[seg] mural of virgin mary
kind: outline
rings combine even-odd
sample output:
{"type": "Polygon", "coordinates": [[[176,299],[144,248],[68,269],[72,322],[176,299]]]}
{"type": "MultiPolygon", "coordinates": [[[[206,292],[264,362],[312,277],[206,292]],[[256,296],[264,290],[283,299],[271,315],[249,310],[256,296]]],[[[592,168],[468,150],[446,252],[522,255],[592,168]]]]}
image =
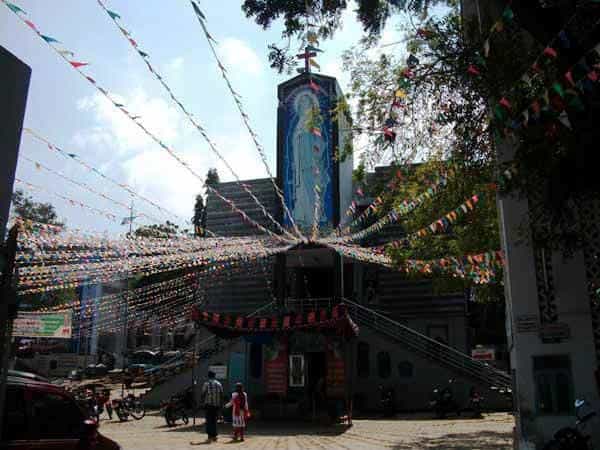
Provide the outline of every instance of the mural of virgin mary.
{"type": "MultiPolygon", "coordinates": [[[[297,120],[291,134],[292,154],[291,162],[293,162],[293,180],[290,184],[292,188],[293,210],[294,219],[300,227],[307,229],[312,226],[314,213],[315,185],[319,186],[322,192],[326,191],[330,182],[329,158],[327,152],[327,145],[323,138],[313,133],[308,127],[313,109],[319,107],[318,97],[308,89],[299,92],[294,102],[294,109],[297,120]]],[[[325,209],[321,205],[319,221],[320,224],[327,223],[328,219],[325,209]]]]}

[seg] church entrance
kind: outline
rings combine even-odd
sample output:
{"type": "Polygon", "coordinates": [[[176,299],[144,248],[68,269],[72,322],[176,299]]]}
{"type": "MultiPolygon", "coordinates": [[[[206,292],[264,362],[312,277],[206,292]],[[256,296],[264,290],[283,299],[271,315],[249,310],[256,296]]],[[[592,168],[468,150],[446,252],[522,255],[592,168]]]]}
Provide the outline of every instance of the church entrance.
{"type": "Polygon", "coordinates": [[[327,373],[326,354],[325,352],[306,353],[308,363],[307,366],[307,386],[309,395],[315,408],[320,409],[324,406],[323,404],[325,399],[326,389],[326,377],[327,373]]]}
{"type": "Polygon", "coordinates": [[[331,298],[333,295],[333,269],[324,267],[326,268],[301,268],[297,269],[297,298],[331,298]]]}

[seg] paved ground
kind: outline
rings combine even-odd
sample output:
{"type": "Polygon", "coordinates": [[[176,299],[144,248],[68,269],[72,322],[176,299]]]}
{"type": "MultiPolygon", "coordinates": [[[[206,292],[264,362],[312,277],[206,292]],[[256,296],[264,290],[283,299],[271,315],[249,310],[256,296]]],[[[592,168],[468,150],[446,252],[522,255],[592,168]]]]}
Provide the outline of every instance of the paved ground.
{"type": "Polygon", "coordinates": [[[163,418],[153,411],[140,421],[122,423],[102,419],[100,432],[120,443],[124,450],[175,450],[199,448],[230,449],[233,444],[245,449],[269,450],[274,449],[380,449],[384,448],[401,450],[416,449],[439,450],[506,450],[512,448],[512,430],[514,422],[512,416],[502,413],[486,415],[484,419],[432,420],[425,416],[409,416],[391,420],[355,420],[352,428],[340,425],[326,428],[307,424],[275,423],[252,423],[246,440],[243,444],[230,442],[230,426],[222,425],[218,443],[191,446],[190,441],[203,442],[206,436],[203,432],[203,419],[198,419],[195,426],[182,424],[174,428],[167,428],[163,418]]]}

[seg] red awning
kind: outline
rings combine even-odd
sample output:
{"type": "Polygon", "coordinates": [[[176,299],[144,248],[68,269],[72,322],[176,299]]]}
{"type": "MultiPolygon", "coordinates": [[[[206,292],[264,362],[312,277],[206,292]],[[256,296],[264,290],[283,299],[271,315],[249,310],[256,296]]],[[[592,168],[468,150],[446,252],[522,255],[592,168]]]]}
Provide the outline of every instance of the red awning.
{"type": "Polygon", "coordinates": [[[295,331],[312,331],[339,335],[347,338],[356,337],[359,332],[359,328],[350,317],[345,304],[339,304],[329,310],[325,309],[316,310],[301,314],[293,313],[263,317],[248,317],[236,315],[202,311],[195,307],[192,311],[192,320],[197,324],[207,328],[220,337],[237,337],[245,335],[267,334],[283,334],[295,331]]]}

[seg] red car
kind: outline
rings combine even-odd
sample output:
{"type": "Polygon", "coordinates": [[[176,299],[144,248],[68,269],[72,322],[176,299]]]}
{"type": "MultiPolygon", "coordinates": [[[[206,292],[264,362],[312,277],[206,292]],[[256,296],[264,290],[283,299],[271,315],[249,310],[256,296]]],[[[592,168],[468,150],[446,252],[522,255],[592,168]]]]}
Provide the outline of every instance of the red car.
{"type": "Polygon", "coordinates": [[[117,443],[101,435],[98,431],[98,423],[86,415],[77,404],[72,396],[60,387],[52,384],[33,374],[10,371],[8,377],[1,445],[0,449],[24,450],[122,450],[117,443]]]}

